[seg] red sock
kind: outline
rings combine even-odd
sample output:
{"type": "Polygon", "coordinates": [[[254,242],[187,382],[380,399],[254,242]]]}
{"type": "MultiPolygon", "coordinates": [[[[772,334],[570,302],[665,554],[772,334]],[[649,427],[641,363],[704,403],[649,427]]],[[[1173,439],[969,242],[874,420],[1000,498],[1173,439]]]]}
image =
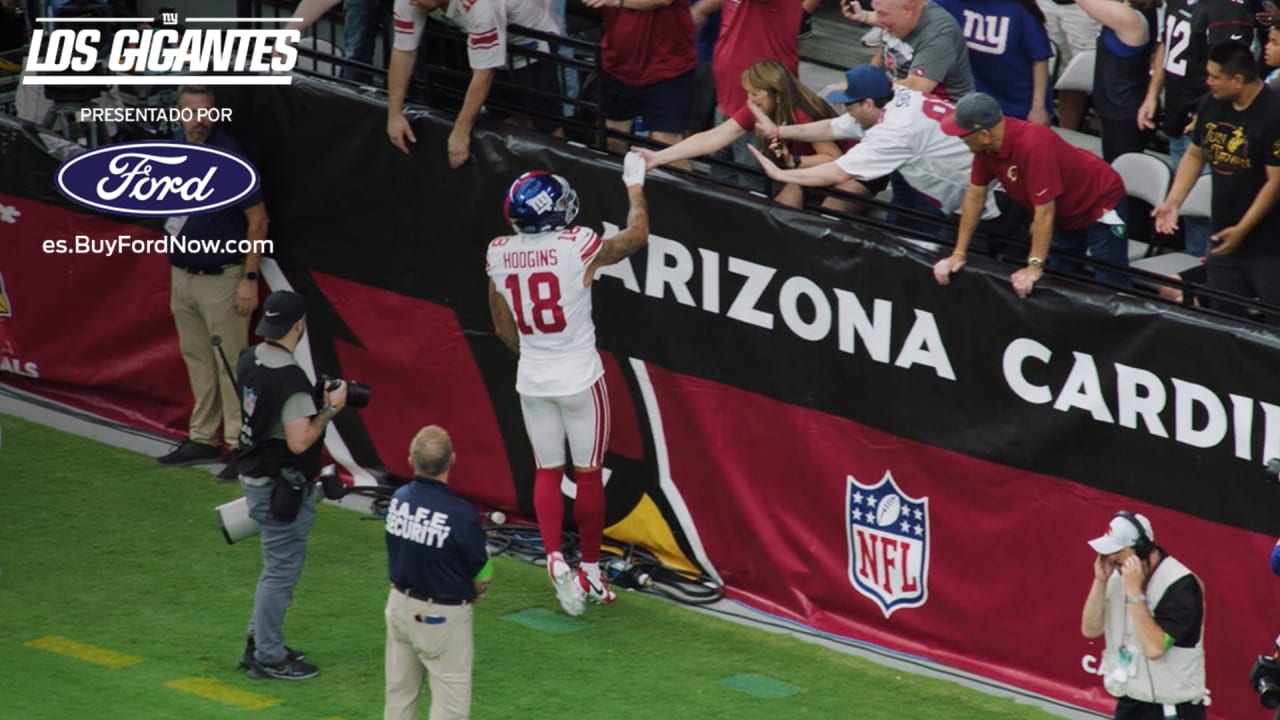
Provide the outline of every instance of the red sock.
{"type": "Polygon", "coordinates": [[[577,487],[574,514],[578,527],[581,558],[583,563],[595,563],[599,561],[605,517],[605,498],[602,479],[602,470],[598,468],[590,471],[575,470],[575,479],[577,487]]]}
{"type": "Polygon", "coordinates": [[[562,535],[564,516],[564,508],[561,484],[563,473],[561,469],[537,469],[535,473],[534,490],[534,506],[539,529],[543,539],[546,554],[562,552],[562,535]]]}

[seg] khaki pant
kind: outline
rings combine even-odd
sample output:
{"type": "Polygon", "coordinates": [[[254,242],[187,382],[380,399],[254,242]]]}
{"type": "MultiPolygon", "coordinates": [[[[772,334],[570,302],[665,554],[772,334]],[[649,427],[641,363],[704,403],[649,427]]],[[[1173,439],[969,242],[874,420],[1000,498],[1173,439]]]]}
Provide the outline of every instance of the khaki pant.
{"type": "Polygon", "coordinates": [[[473,605],[444,606],[413,599],[392,588],[385,611],[387,630],[385,658],[386,683],[384,720],[418,720],[417,704],[425,674],[429,674],[431,698],[430,720],[466,720],[470,714],[473,655],[473,605]]]}
{"type": "Polygon", "coordinates": [[[222,426],[222,439],[230,446],[236,445],[241,426],[241,414],[238,396],[211,341],[214,334],[222,337],[222,349],[233,369],[241,351],[247,345],[249,317],[235,311],[235,294],[243,265],[236,265],[225,269],[222,275],[196,275],[175,267],[171,268],[171,309],[176,323],[182,356],[187,369],[194,399],[194,405],[189,424],[189,437],[196,442],[216,446],[219,442],[218,428],[222,426]]]}

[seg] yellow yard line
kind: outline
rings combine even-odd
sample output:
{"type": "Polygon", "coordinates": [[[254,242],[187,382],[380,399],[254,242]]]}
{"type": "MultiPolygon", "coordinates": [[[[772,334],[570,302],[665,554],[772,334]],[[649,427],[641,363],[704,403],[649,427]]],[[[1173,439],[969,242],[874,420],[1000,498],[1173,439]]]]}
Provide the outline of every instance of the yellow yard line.
{"type": "Polygon", "coordinates": [[[67,638],[53,635],[38,638],[24,643],[27,647],[36,648],[99,665],[111,669],[116,669],[140,663],[143,659],[67,638]]]}
{"type": "Polygon", "coordinates": [[[267,708],[283,703],[281,699],[246,691],[216,680],[197,677],[187,677],[164,683],[168,687],[190,693],[225,704],[249,710],[258,710],[267,708]]]}

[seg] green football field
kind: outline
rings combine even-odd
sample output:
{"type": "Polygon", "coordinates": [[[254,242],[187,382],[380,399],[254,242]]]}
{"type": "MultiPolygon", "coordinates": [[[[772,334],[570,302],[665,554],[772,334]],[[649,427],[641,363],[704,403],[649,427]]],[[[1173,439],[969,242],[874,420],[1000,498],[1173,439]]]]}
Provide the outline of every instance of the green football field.
{"type": "MultiPolygon", "coordinates": [[[[383,608],[388,590],[381,523],[347,510],[324,506],[312,531],[309,558],[285,625],[288,641],[322,669],[319,678],[301,682],[254,681],[237,668],[260,561],[256,538],[228,547],[217,528],[213,507],[239,496],[238,485],[218,485],[207,470],[159,468],[147,457],[1,415],[0,489],[0,717],[16,720],[79,718],[132,720],[149,718],[363,720],[382,717],[383,608]]],[[[472,717],[479,719],[819,718],[967,720],[1051,718],[1040,711],[947,682],[906,674],[794,639],[711,617],[655,598],[627,592],[610,608],[592,607],[576,622],[560,614],[543,570],[515,559],[497,558],[495,582],[476,610],[476,658],[472,717]]],[[[420,716],[428,717],[425,691],[420,716]]]]}

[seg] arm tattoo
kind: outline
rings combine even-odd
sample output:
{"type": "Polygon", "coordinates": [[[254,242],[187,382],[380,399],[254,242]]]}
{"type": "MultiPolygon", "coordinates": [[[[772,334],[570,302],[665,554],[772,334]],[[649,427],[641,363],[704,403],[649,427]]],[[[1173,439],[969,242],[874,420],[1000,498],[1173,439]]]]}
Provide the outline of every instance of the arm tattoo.
{"type": "Polygon", "coordinates": [[[592,274],[595,268],[616,263],[632,255],[646,244],[649,232],[648,225],[647,205],[643,193],[636,193],[632,195],[625,229],[604,241],[603,246],[591,264],[592,274]]]}

